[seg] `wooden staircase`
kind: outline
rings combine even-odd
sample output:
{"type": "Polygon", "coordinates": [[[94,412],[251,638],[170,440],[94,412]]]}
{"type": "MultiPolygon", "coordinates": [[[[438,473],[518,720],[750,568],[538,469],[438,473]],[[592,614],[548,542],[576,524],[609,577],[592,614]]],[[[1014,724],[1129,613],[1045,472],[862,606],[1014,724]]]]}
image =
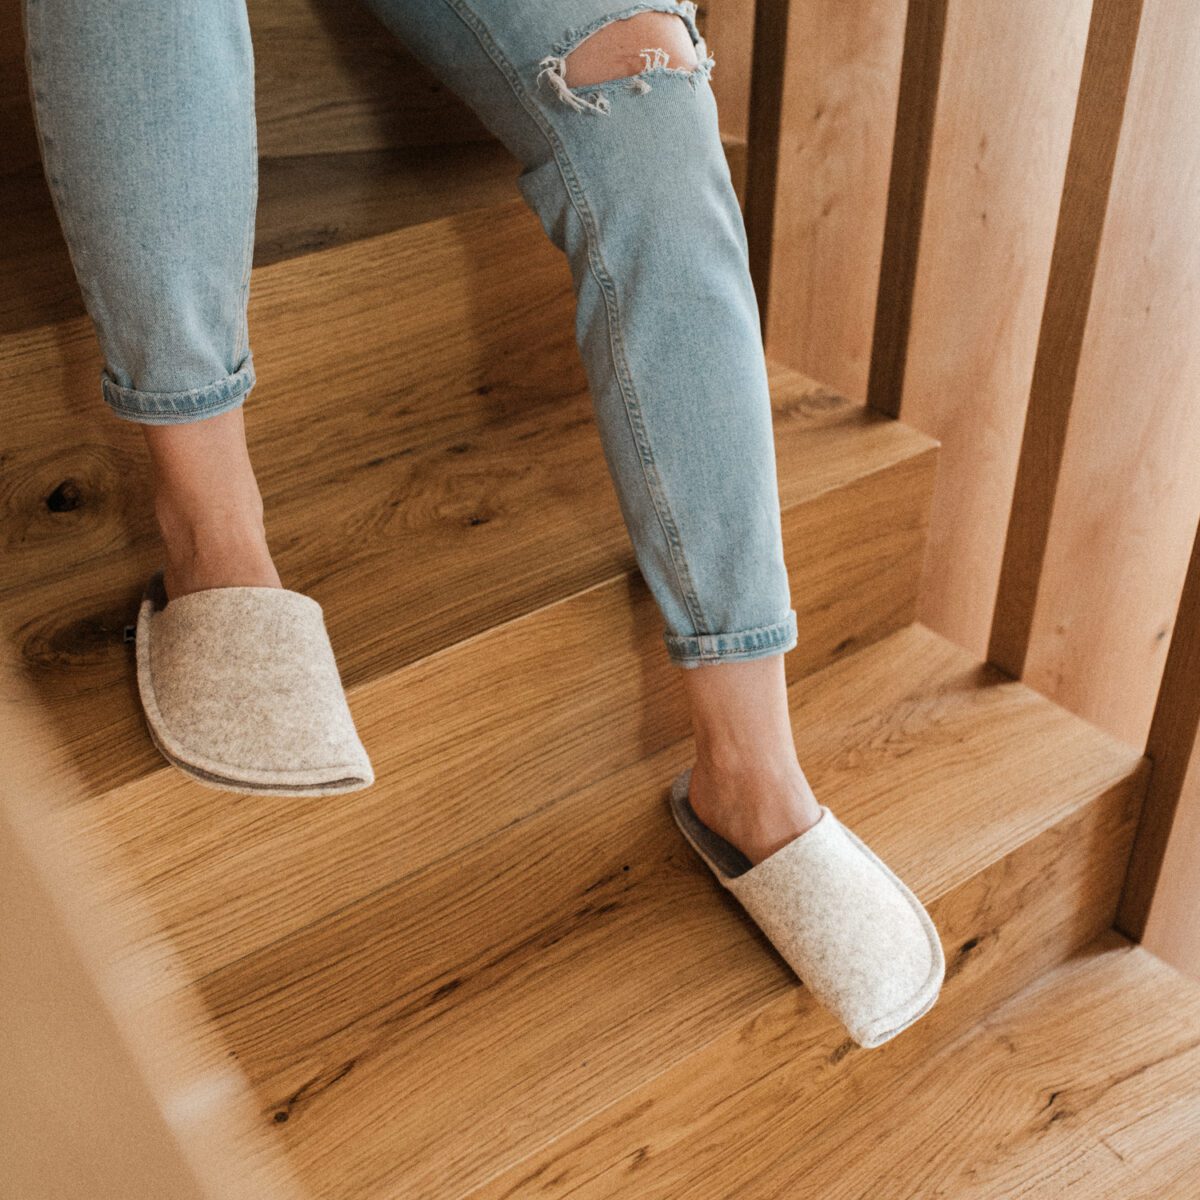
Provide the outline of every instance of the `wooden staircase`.
{"type": "MultiPolygon", "coordinates": [[[[681,680],[664,656],[659,615],[638,573],[604,463],[574,339],[568,268],[521,201],[494,195],[495,150],[461,146],[454,177],[479,184],[459,212],[419,214],[363,236],[277,242],[253,277],[250,326],[259,381],[246,410],[274,554],[285,584],[320,600],[377,783],[365,792],[314,800],[236,797],[195,786],[157,756],[141,723],[126,632],[145,576],[159,565],[139,430],[110,416],[98,399],[99,352],[88,321],[43,292],[50,322],[6,313],[0,360],[12,408],[3,449],[4,559],[0,621],[85,788],[63,810],[75,843],[97,861],[111,905],[149,904],[158,930],[136,954],[178,956],[220,1042],[254,1089],[259,1133],[281,1146],[310,1196],[366,1200],[404,1197],[1057,1196],[1084,1174],[1083,1196],[1184,1196],[1182,1166],[1198,1166],[1197,989],[1110,930],[1149,772],[1150,760],[913,621],[938,443],[781,366],[771,368],[784,537],[801,642],[786,658],[799,754],[818,797],[879,851],[929,907],[947,951],[946,986],[933,1012],[882,1050],[856,1049],[679,837],[665,806],[668,782],[691,758],[681,680]],[[1135,1104],[1141,1077],[1156,1080],[1156,1111],[1132,1110],[1159,1151],[1150,1168],[1105,1095],[1135,1104]]],[[[267,204],[260,231],[289,227],[267,204]]],[[[179,983],[164,967],[163,997],[179,983]]]]}

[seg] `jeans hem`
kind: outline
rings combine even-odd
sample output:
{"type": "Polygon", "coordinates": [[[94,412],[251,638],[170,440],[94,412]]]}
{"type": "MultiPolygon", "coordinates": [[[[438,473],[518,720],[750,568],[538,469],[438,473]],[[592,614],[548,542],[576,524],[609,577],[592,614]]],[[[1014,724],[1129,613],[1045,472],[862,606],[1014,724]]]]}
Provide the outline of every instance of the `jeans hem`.
{"type": "Polygon", "coordinates": [[[248,352],[238,368],[232,373],[201,388],[172,392],[150,392],[122,386],[113,379],[105,368],[100,377],[102,397],[118,418],[144,424],[172,424],[192,422],[233,409],[242,404],[256,381],[252,355],[248,352]]]}
{"type": "Polygon", "coordinates": [[[743,661],[785,652],[795,647],[798,640],[797,614],[792,608],[783,620],[772,625],[731,633],[688,635],[677,635],[666,632],[662,636],[671,662],[679,667],[694,668],[709,663],[724,661],[743,661]]]}

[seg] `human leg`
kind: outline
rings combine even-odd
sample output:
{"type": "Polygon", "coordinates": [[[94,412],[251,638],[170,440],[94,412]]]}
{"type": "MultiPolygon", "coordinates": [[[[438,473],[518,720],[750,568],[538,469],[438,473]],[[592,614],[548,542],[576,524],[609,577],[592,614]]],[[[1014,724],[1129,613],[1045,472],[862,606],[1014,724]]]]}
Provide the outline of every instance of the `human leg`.
{"type": "Polygon", "coordinates": [[[142,425],[150,453],[157,517],[166,547],[166,568],[147,582],[135,628],[136,679],[148,730],[164,758],[202,784],[224,790],[293,796],[334,794],[370,786],[374,770],[354,727],[319,603],[280,586],[263,533],[262,504],[246,447],[242,407],[255,379],[248,341],[247,314],[257,187],[257,153],[251,44],[244,0],[159,4],[152,0],[26,0],[27,67],[43,162],[78,280],[104,355],[100,394],[116,416],[142,425]]]}
{"type": "Polygon", "coordinates": [[[742,219],[722,148],[708,73],[713,64],[694,21],[694,4],[669,2],[619,6],[599,0],[548,0],[516,6],[495,0],[445,0],[433,6],[406,0],[366,0],[385,22],[464,99],[521,160],[520,190],[570,264],[577,301],[576,330],[604,450],[641,571],[665,619],[664,643],[671,662],[683,667],[698,751],[692,795],[698,812],[755,859],[815,823],[819,810],[797,761],[788,716],[782,654],[797,641],[783,556],[770,401],[742,219]]]}
{"type": "Polygon", "coordinates": [[[104,356],[100,395],[117,417],[143,425],[155,480],[155,508],[166,549],[168,595],[236,583],[279,586],[262,529],[261,501],[246,447],[240,409],[256,380],[248,341],[247,308],[257,191],[257,151],[252,50],[244,0],[210,0],[198,5],[159,4],[149,0],[27,0],[23,11],[30,92],[45,172],[84,301],[104,356]]]}

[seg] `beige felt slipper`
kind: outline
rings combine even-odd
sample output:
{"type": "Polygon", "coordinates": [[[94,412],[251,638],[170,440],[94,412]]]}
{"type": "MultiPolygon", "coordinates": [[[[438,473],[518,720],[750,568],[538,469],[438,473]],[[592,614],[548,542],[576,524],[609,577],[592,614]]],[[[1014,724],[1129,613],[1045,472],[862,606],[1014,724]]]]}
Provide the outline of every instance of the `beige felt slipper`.
{"type": "Polygon", "coordinates": [[[861,1048],[880,1046],[927,1012],[938,998],[946,967],[939,935],[922,903],[877,855],[824,804],[817,823],[756,865],[698,818],[688,799],[691,767],[675,777],[669,804],[681,832],[727,890],[735,896],[819,1003],[836,1016],[861,1048]]]}
{"type": "Polygon", "coordinates": [[[167,760],[202,784],[229,791],[292,796],[328,795],[364,788],[375,780],[372,766],[358,736],[343,689],[319,602],[299,592],[269,587],[231,587],[202,590],[173,599],[168,605],[161,570],[149,580],[140,608],[135,633],[138,685],[146,720],[154,742],[167,760]]]}

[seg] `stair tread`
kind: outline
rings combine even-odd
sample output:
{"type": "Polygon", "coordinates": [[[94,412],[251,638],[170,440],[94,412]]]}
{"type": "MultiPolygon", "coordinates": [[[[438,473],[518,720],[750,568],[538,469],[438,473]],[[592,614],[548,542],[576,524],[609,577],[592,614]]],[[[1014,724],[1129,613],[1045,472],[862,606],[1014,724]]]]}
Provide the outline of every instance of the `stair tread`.
{"type": "MultiPolygon", "coordinates": [[[[650,1081],[775,1001],[818,1022],[808,995],[679,838],[665,808],[665,786],[690,757],[686,740],[545,806],[532,801],[503,826],[199,979],[199,988],[227,1040],[316,1195],[434,1194],[459,1195],[650,1081]]],[[[960,887],[1083,807],[1121,787],[1140,798],[1146,761],[1140,754],[917,624],[819,670],[791,688],[799,754],[817,794],[888,861],[928,904],[960,887]]],[[[486,772],[465,798],[448,792],[435,797],[454,822],[462,819],[463,800],[483,811],[489,801],[486,772]]],[[[321,860],[325,872],[354,871],[333,852],[321,860]]]]}
{"type": "MultiPolygon", "coordinates": [[[[269,536],[285,585],[313,595],[324,607],[346,686],[352,688],[541,605],[636,568],[605,464],[574,336],[570,273],[521,200],[276,264],[256,274],[251,320],[260,380],[247,406],[248,427],[267,512],[269,536]],[[383,339],[378,312],[394,311],[406,335],[383,339]],[[478,588],[480,575],[505,581],[502,588],[478,588]]],[[[97,411],[79,412],[78,389],[93,386],[98,359],[89,328],[81,321],[5,338],[4,367],[34,393],[10,435],[6,578],[0,582],[0,619],[24,655],[34,682],[95,791],[109,790],[163,767],[142,729],[123,630],[132,621],[143,581],[159,564],[140,430],[97,411]]],[[[781,502],[786,508],[934,449],[937,441],[830,392],[798,372],[772,366],[781,502]]]]}
{"type": "MultiPolygon", "coordinates": [[[[254,263],[257,267],[468,210],[506,202],[513,198],[520,165],[498,142],[484,141],[261,159],[259,174],[259,197],[256,209],[254,263]]],[[[0,178],[0,215],[9,234],[0,246],[0,269],[13,285],[5,290],[0,308],[0,335],[81,316],[85,308],[40,162],[0,178]]]]}
{"type": "MultiPolygon", "coordinates": [[[[514,199],[520,164],[499,142],[490,139],[441,145],[400,145],[383,149],[261,158],[253,260],[255,268],[475,209],[493,207],[514,199]]],[[[0,243],[0,273],[10,284],[0,296],[0,336],[83,315],[82,298],[40,162],[0,176],[0,222],[8,234],[0,243]]],[[[745,142],[727,137],[724,145],[739,195],[745,168],[745,142]]]]}
{"type": "MultiPolygon", "coordinates": [[[[643,581],[634,573],[616,575],[350,689],[350,704],[376,770],[377,784],[366,791],[314,801],[216,794],[154,759],[149,773],[86,799],[72,815],[81,839],[120,848],[105,868],[117,898],[133,893],[150,902],[194,974],[210,972],[406,874],[446,857],[528,812],[531,797],[544,804],[578,790],[580,779],[609,775],[676,742],[690,731],[682,673],[668,663],[661,644],[661,617],[643,581]],[[477,800],[481,771],[489,781],[486,805],[477,800]]],[[[795,587],[799,638],[784,662],[788,680],[795,681],[912,621],[934,460],[926,450],[871,473],[893,435],[910,444],[902,428],[873,419],[856,426],[857,410],[848,409],[845,435],[861,439],[860,475],[831,490],[827,475],[806,502],[783,509],[785,556],[795,587]]],[[[814,430],[812,450],[824,453],[826,469],[839,458],[827,440],[824,452],[814,430]]],[[[821,401],[818,425],[840,411],[821,401]]]]}
{"type": "Polygon", "coordinates": [[[506,1174],[471,1193],[473,1200],[570,1195],[579,1200],[635,1194],[642,1200],[692,1195],[864,1197],[954,1196],[956,1200],[1084,1195],[1090,1200],[1182,1200],[1193,1195],[1200,1164],[1200,985],[1114,931],[1108,931],[982,1019],[950,1036],[919,1023],[893,1045],[836,1074],[804,1054],[785,1011],[718,1041],[506,1174]]]}

